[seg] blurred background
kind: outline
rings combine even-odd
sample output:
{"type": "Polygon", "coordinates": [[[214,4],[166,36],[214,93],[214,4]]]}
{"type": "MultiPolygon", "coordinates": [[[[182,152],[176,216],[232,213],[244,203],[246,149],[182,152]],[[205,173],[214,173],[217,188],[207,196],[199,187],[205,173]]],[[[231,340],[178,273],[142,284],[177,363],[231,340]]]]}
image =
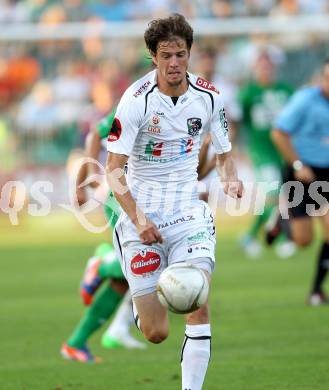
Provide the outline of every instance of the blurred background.
{"type": "MultiPolygon", "coordinates": [[[[177,0],[132,0],[92,1],[70,0],[63,1],[29,0],[24,1],[0,0],[0,152],[2,181],[9,177],[31,182],[45,170],[57,183],[61,183],[63,167],[71,150],[83,146],[85,137],[90,125],[110,111],[129,84],[150,68],[150,59],[145,49],[142,37],[148,20],[179,11],[190,19],[194,28],[196,43],[192,51],[191,71],[211,74],[212,80],[227,97],[229,107],[240,87],[251,77],[256,54],[259,47],[267,46],[278,69],[278,77],[295,88],[312,81],[324,57],[328,55],[329,27],[328,19],[329,5],[328,0],[225,0],[177,0]]],[[[235,109],[234,115],[238,118],[239,114],[235,109]]]]}
{"type": "MultiPolygon", "coordinates": [[[[149,20],[177,12],[182,13],[191,23],[195,33],[195,42],[191,55],[190,70],[212,81],[222,91],[232,128],[237,129],[242,119],[242,109],[238,98],[240,90],[254,75],[259,52],[265,49],[279,79],[294,90],[304,85],[316,83],[323,60],[329,55],[329,0],[63,0],[0,0],[0,190],[9,181],[18,180],[24,183],[25,191],[15,193],[27,207],[31,187],[36,180],[53,182],[54,191],[47,193],[53,213],[51,218],[28,217],[22,207],[17,227],[8,218],[8,202],[3,193],[0,202],[0,284],[3,324],[0,334],[2,355],[0,389],[131,389],[165,389],[178,388],[179,369],[171,370],[181,341],[181,329],[176,316],[173,322],[173,333],[180,334],[163,347],[166,362],[160,369],[158,379],[154,379],[159,352],[150,345],[148,355],[136,351],[137,362],[147,362],[148,368],[139,371],[127,351],[107,354],[112,371],[121,375],[114,386],[103,383],[109,375],[108,366],[86,370],[76,366],[68,366],[60,360],[59,347],[82,312],[76,291],[85,262],[96,244],[109,238],[109,233],[92,234],[81,227],[72,215],[58,208],[58,204],[67,200],[67,160],[72,151],[83,148],[90,127],[111,111],[127,87],[151,68],[151,61],[143,41],[143,34],[149,20]]],[[[222,302],[219,317],[223,318],[221,331],[214,327],[214,335],[220,333],[221,346],[214,344],[215,361],[207,382],[209,389],[326,389],[328,384],[328,319],[327,308],[312,313],[303,306],[314,265],[309,259],[315,256],[317,243],[289,261],[279,263],[276,254],[266,249],[262,256],[263,262],[249,262],[236,243],[250,221],[246,215],[237,222],[222,214],[219,226],[220,270],[214,282],[214,320],[218,314],[218,301],[222,302]]],[[[252,177],[252,169],[247,154],[243,135],[239,134],[236,140],[236,157],[246,177],[252,177]]],[[[101,208],[95,222],[103,224],[101,208]]]]}

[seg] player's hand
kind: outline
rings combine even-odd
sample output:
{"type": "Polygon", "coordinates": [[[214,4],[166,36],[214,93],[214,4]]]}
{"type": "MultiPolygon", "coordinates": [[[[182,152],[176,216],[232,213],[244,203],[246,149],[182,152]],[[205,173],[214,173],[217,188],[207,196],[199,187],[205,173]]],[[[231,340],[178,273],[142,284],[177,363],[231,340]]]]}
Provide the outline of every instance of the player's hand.
{"type": "Polygon", "coordinates": [[[224,193],[229,196],[233,198],[237,199],[242,197],[244,188],[241,180],[236,180],[238,181],[229,181],[224,184],[224,193]]]}
{"type": "Polygon", "coordinates": [[[135,225],[136,227],[142,243],[146,245],[150,245],[153,243],[162,243],[163,241],[162,237],[159,231],[155,225],[149,220],[145,217],[144,223],[139,223],[139,220],[135,225]]]}
{"type": "Polygon", "coordinates": [[[78,206],[82,207],[81,206],[87,201],[87,196],[86,191],[84,187],[76,186],[76,199],[78,206]]]}
{"type": "Polygon", "coordinates": [[[313,182],[316,178],[314,173],[312,169],[311,168],[307,166],[303,166],[302,168],[296,171],[294,171],[294,175],[295,179],[303,183],[307,183],[306,184],[313,182]]]}

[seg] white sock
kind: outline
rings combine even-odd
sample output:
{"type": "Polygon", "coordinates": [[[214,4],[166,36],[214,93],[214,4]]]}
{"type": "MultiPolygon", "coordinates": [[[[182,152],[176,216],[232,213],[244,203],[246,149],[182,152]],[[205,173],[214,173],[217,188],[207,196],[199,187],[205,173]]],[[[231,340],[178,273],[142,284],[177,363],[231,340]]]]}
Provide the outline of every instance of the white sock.
{"type": "Polygon", "coordinates": [[[114,318],[106,332],[110,336],[114,337],[118,337],[121,335],[129,333],[130,327],[134,323],[134,319],[132,309],[132,305],[130,292],[128,291],[123,299],[117,312],[116,313],[114,318]]]}
{"type": "Polygon", "coordinates": [[[210,358],[211,348],[211,335],[210,324],[203,324],[201,325],[186,325],[185,339],[183,344],[181,356],[182,378],[182,390],[201,390],[210,358]]]}

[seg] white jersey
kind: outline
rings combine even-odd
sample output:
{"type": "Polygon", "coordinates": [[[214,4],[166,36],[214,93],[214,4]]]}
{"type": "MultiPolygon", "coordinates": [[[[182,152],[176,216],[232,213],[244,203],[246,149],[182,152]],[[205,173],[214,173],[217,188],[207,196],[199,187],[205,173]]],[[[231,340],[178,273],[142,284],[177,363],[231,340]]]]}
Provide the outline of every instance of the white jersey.
{"type": "Polygon", "coordinates": [[[201,141],[207,130],[211,132],[212,142],[216,153],[221,154],[231,150],[231,145],[229,141],[227,123],[220,93],[207,81],[192,74],[188,74],[189,86],[187,92],[179,97],[175,105],[170,96],[163,95],[159,90],[157,84],[157,74],[155,69],[130,86],[124,94],[118,106],[115,119],[108,137],[108,151],[129,156],[129,169],[127,177],[128,186],[138,204],[144,211],[146,207],[160,206],[168,202],[175,204],[179,201],[184,201],[197,199],[197,177],[198,157],[201,141]]]}

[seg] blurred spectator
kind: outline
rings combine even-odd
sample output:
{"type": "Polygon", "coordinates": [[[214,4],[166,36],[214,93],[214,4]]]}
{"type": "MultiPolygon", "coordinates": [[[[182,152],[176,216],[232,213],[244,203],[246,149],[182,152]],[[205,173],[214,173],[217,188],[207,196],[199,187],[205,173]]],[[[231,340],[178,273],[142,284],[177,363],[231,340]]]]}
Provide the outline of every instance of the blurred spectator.
{"type": "Polygon", "coordinates": [[[145,20],[154,18],[158,18],[166,16],[169,12],[173,12],[175,9],[173,0],[135,0],[130,2],[129,8],[129,12],[128,14],[130,19],[141,19],[145,20]]]}
{"type": "Polygon", "coordinates": [[[272,16],[292,16],[298,14],[300,10],[299,4],[299,0],[279,0],[277,5],[273,7],[269,14],[272,16]]]}
{"type": "Polygon", "coordinates": [[[25,3],[25,2],[14,0],[2,0],[0,3],[0,23],[19,23],[28,22],[30,18],[29,10],[25,3]]]}
{"type": "Polygon", "coordinates": [[[213,0],[212,6],[211,8],[213,16],[219,18],[223,18],[232,16],[232,14],[233,10],[231,5],[230,2],[229,2],[225,0],[213,0]]]}
{"type": "Polygon", "coordinates": [[[109,21],[114,21],[127,20],[129,15],[129,9],[130,9],[128,0],[100,0],[96,2],[89,2],[88,6],[88,10],[92,16],[96,16],[104,20],[109,21]]]}
{"type": "Polygon", "coordinates": [[[327,13],[329,12],[329,4],[328,0],[315,0],[317,1],[311,0],[299,0],[300,9],[301,13],[309,14],[310,13],[318,14],[327,13]]]}
{"type": "Polygon", "coordinates": [[[46,8],[41,14],[39,20],[40,18],[40,23],[49,24],[54,25],[67,22],[67,16],[65,10],[63,6],[59,4],[55,4],[51,6],[46,8]]]}
{"type": "Polygon", "coordinates": [[[73,22],[85,21],[90,17],[87,6],[85,5],[85,1],[81,0],[64,0],[64,7],[67,18],[68,21],[73,22]]]}
{"type": "MultiPolygon", "coordinates": [[[[33,151],[29,156],[31,161],[46,161],[47,157],[58,162],[70,146],[79,146],[83,139],[85,130],[92,121],[107,113],[117,101],[127,86],[151,65],[151,59],[145,52],[141,36],[134,39],[109,39],[95,35],[81,39],[45,40],[26,42],[0,42],[0,109],[6,112],[12,124],[11,129],[25,135],[21,146],[27,148],[32,147],[33,151]],[[48,143],[42,154],[42,143],[48,143]]],[[[86,30],[96,31],[102,28],[104,21],[140,20],[159,17],[172,12],[179,12],[190,18],[231,18],[235,16],[294,15],[298,13],[322,13],[328,11],[328,0],[293,0],[146,0],[0,0],[0,24],[28,22],[55,25],[65,22],[86,21],[86,30]]],[[[207,48],[195,51],[195,71],[217,84],[233,113],[226,113],[233,118],[240,115],[232,102],[238,86],[249,77],[253,64],[254,55],[262,45],[272,46],[276,61],[280,66],[282,78],[292,80],[296,84],[303,82],[310,74],[315,65],[324,56],[325,38],[316,41],[310,36],[306,39],[302,34],[276,35],[255,34],[248,36],[229,38],[218,37],[208,38],[201,46],[207,48]],[[285,48],[285,54],[277,47],[276,43],[285,48]],[[287,63],[282,65],[282,58],[286,55],[287,63]],[[291,68],[297,69],[292,75],[291,68]]]]}
{"type": "Polygon", "coordinates": [[[57,108],[54,102],[54,98],[50,83],[44,80],[42,80],[35,84],[31,92],[21,103],[17,118],[19,127],[23,132],[47,134],[53,130],[56,124],[57,108]]]}
{"type": "MultiPolygon", "coordinates": [[[[241,88],[239,96],[242,112],[241,130],[245,133],[245,140],[244,144],[254,169],[255,178],[260,187],[265,183],[282,182],[281,178],[282,160],[271,140],[270,133],[274,120],[287,102],[292,92],[291,87],[284,82],[276,79],[276,66],[272,52],[268,48],[264,48],[254,57],[253,72],[253,77],[241,88]]],[[[276,207],[278,202],[279,190],[272,190],[267,192],[266,202],[261,214],[255,216],[248,230],[243,237],[241,241],[241,245],[247,255],[251,257],[260,257],[262,249],[259,239],[259,233],[263,230],[266,223],[273,214],[277,211],[276,207]]],[[[283,244],[277,247],[277,254],[283,257],[290,255],[295,249],[293,244],[288,240],[285,234],[282,239],[283,244]]]]}
{"type": "Polygon", "coordinates": [[[16,23],[27,22],[58,23],[65,20],[72,22],[85,21],[92,17],[107,21],[144,20],[160,17],[173,12],[183,13],[187,18],[205,18],[210,17],[225,18],[235,16],[243,16],[290,15],[315,13],[319,14],[329,12],[329,5],[327,0],[175,0],[83,0],[27,0],[23,1],[13,0],[1,0],[0,5],[0,23],[16,23]]]}
{"type": "Polygon", "coordinates": [[[6,59],[4,58],[0,60],[0,108],[13,101],[14,99],[19,97],[27,91],[30,86],[36,81],[40,73],[40,67],[38,61],[25,52],[23,45],[16,45],[15,50],[15,55],[11,55],[6,59]]]}
{"type": "MultiPolygon", "coordinates": [[[[252,16],[263,16],[268,15],[268,14],[274,5],[275,4],[275,0],[245,0],[246,14],[252,16]]],[[[242,5],[243,1],[239,1],[239,6],[242,7],[242,5]]]]}

